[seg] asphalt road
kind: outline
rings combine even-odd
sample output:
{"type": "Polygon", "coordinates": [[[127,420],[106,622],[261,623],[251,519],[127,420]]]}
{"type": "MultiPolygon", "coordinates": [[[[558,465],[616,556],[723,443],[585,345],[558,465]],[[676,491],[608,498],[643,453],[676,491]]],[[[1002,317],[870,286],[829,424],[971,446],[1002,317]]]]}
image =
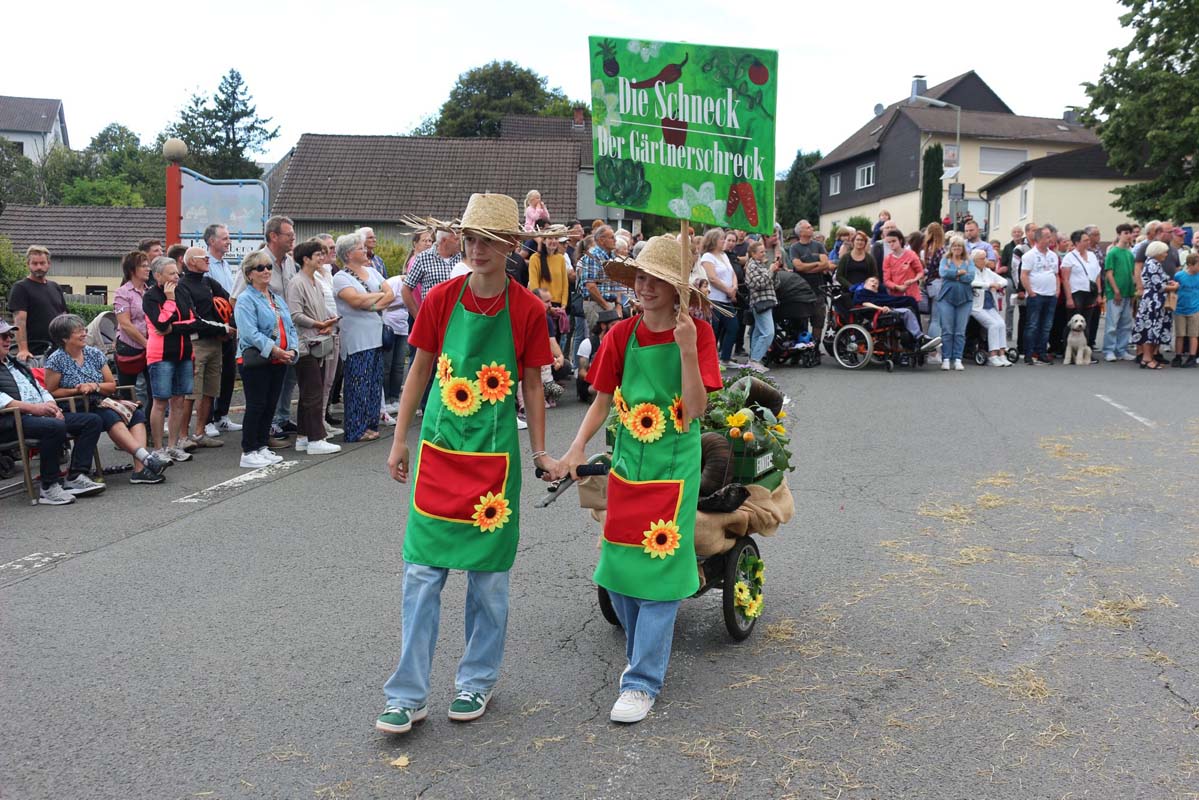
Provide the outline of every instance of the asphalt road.
{"type": "MultiPolygon", "coordinates": [[[[738,645],[724,632],[716,593],[683,602],[665,691],[648,721],[626,728],[606,721],[623,661],[623,635],[600,617],[591,580],[597,531],[570,495],[545,510],[532,508],[540,486],[526,480],[521,550],[512,577],[512,612],[503,677],[488,715],[474,724],[446,720],[462,639],[463,577],[454,575],[445,590],[429,720],[405,737],[385,737],[372,729],[399,648],[400,555],[408,491],[384,474],[388,441],[349,446],[337,457],[312,458],[285,451],[287,467],[210,490],[239,476],[235,443],[172,468],[164,486],[132,487],[117,475],[105,495],[62,508],[29,508],[19,496],[0,500],[0,798],[41,798],[1199,798],[1199,523],[1194,512],[1199,369],[1153,374],[1125,364],[1085,367],[845,372],[828,361],[816,370],[781,369],[797,448],[795,521],[761,544],[766,566],[766,611],[752,637],[738,645]]],[[[548,414],[551,450],[565,448],[583,412],[570,402],[548,414]]]]}

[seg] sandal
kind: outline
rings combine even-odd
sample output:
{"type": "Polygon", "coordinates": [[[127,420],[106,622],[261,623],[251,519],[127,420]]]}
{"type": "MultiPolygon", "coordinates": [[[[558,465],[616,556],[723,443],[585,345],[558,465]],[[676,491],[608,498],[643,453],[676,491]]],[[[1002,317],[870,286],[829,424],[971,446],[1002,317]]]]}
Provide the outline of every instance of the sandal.
{"type": "Polygon", "coordinates": [[[360,441],[372,441],[377,439],[381,436],[378,431],[368,430],[360,437],[360,441]]]}

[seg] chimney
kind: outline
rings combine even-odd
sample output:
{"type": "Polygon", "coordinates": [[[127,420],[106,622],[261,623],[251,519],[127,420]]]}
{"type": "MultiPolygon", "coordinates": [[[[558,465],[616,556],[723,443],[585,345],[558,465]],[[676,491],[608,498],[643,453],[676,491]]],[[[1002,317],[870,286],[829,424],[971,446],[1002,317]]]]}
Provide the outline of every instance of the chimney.
{"type": "Polygon", "coordinates": [[[572,127],[577,128],[583,128],[585,124],[585,108],[582,106],[576,106],[573,110],[573,116],[572,127]]]}
{"type": "Polygon", "coordinates": [[[927,82],[924,75],[914,75],[912,83],[911,96],[913,98],[926,95],[927,91],[927,82]]]}
{"type": "Polygon", "coordinates": [[[1073,108],[1069,108],[1064,111],[1062,118],[1065,123],[1069,125],[1075,125],[1079,124],[1078,114],[1077,110],[1073,108]]]}

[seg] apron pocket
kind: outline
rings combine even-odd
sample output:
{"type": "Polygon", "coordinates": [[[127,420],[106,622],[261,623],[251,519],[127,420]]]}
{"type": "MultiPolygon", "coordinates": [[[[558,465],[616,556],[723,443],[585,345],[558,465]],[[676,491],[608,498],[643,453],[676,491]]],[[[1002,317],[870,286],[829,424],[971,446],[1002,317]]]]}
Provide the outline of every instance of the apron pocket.
{"type": "Polygon", "coordinates": [[[641,548],[652,558],[664,558],[673,555],[678,546],[680,533],[677,523],[679,510],[683,495],[683,480],[628,481],[612,470],[609,474],[607,511],[602,535],[608,543],[641,548]]]}
{"type": "Polygon", "coordinates": [[[509,469],[509,454],[456,451],[443,448],[422,439],[413,494],[413,506],[422,515],[448,521],[470,524],[488,533],[502,527],[511,515],[511,508],[505,494],[509,469]]]}

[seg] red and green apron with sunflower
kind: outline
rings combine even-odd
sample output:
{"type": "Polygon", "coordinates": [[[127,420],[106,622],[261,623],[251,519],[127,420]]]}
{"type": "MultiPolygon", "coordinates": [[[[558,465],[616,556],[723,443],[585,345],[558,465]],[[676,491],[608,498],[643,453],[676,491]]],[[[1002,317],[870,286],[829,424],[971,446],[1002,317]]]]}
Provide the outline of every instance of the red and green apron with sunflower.
{"type": "Polygon", "coordinates": [[[521,478],[516,413],[517,364],[508,307],[507,284],[503,309],[493,316],[470,312],[462,305],[465,281],[448,323],[436,368],[435,382],[423,418],[420,442],[414,458],[414,481],[402,557],[408,562],[449,569],[498,572],[511,569],[518,545],[521,478]]]}
{"type": "Polygon", "coordinates": [[[637,319],[627,345],[621,382],[612,399],[622,420],[616,434],[608,483],[607,506],[600,557],[593,579],[607,590],[640,599],[662,601],[684,599],[699,589],[694,533],[700,476],[701,449],[699,424],[693,424],[683,433],[682,416],[680,352],[675,342],[643,347],[637,343],[636,328],[643,320],[637,319]]]}

